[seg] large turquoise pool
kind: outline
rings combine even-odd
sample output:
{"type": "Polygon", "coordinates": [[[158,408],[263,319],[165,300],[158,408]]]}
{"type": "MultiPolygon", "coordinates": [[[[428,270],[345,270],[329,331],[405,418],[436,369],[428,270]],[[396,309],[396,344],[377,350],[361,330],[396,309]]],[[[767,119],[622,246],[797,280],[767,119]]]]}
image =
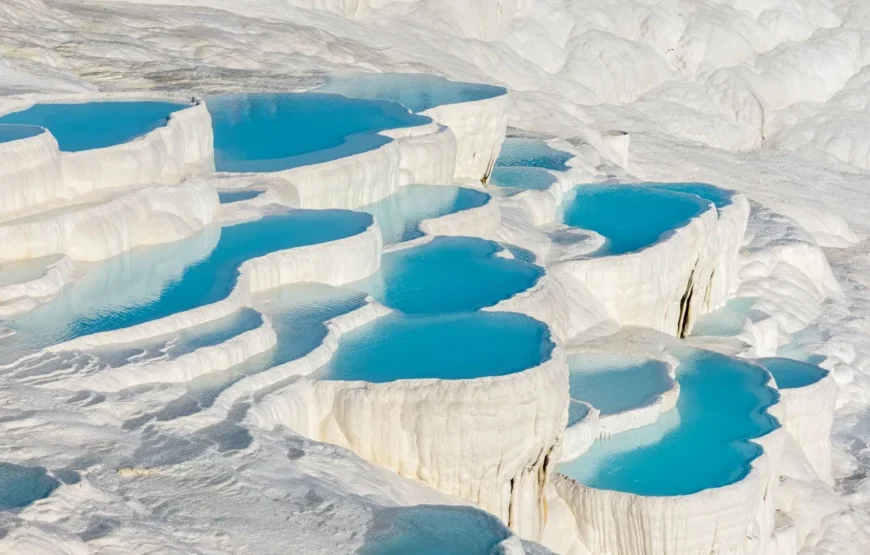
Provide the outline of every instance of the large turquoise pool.
{"type": "Polygon", "coordinates": [[[160,101],[134,101],[96,101],[77,103],[55,103],[37,104],[24,110],[0,116],[0,124],[20,124],[38,126],[48,129],[56,139],[61,151],[73,152],[112,146],[127,142],[166,124],[170,115],[174,112],[191,106],[191,104],[160,101]]]}
{"type": "Polygon", "coordinates": [[[424,235],[418,225],[424,220],[483,206],[489,201],[490,197],[487,193],[469,188],[449,186],[408,185],[402,188],[396,193],[378,202],[367,205],[357,209],[372,214],[379,223],[385,245],[393,244],[421,237],[424,235]]]}
{"type": "Polygon", "coordinates": [[[678,352],[681,363],[677,370],[677,379],[681,388],[676,408],[663,414],[656,423],[618,434],[608,439],[598,440],[588,452],[577,459],[559,466],[558,471],[591,487],[643,495],[668,496],[689,494],[734,483],[747,475],[752,461],[761,453],[761,447],[748,441],[766,434],[779,426],[775,418],[768,414],[766,409],[777,401],[778,393],[768,385],[768,377],[762,368],[744,361],[705,351],[678,352]]]}
{"type": "Polygon", "coordinates": [[[430,119],[409,112],[402,106],[388,102],[352,99],[332,94],[298,93],[218,95],[207,98],[206,103],[211,115],[214,134],[215,167],[218,171],[237,172],[271,172],[328,161],[375,149],[389,142],[389,138],[378,134],[379,131],[428,123],[430,119]]]}
{"type": "Polygon", "coordinates": [[[385,305],[408,314],[429,314],[470,311],[490,306],[532,287],[543,274],[541,267],[515,259],[496,256],[504,250],[499,244],[487,240],[467,237],[437,237],[423,245],[384,254],[380,271],[368,279],[357,283],[352,286],[368,293],[385,305]]]}
{"type": "Polygon", "coordinates": [[[413,316],[397,313],[382,317],[343,336],[334,357],[318,376],[322,379],[341,380],[360,380],[377,383],[406,379],[467,379],[512,374],[535,366],[548,359],[554,347],[548,328],[541,322],[520,314],[501,312],[473,312],[469,313],[413,316]]]}
{"type": "Polygon", "coordinates": [[[442,77],[422,74],[409,74],[384,73],[380,74],[358,74],[335,77],[327,84],[315,90],[317,92],[343,95],[347,97],[394,102],[403,105],[413,112],[421,112],[442,105],[482,100],[503,95],[508,91],[502,87],[483,84],[450,81],[442,77]]]}
{"type": "Polygon", "coordinates": [[[708,209],[710,202],[693,194],[680,193],[649,187],[630,185],[584,185],[576,187],[564,200],[561,209],[561,221],[570,226],[594,231],[605,237],[606,243],[595,255],[615,255],[638,251],[658,242],[671,232],[687,224],[694,218],[708,209]]]}

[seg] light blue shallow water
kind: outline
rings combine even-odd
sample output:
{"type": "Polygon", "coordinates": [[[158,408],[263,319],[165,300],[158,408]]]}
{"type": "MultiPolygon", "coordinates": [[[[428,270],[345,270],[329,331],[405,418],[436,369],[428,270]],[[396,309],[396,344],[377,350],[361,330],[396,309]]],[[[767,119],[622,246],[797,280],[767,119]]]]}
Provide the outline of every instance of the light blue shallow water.
{"type": "Polygon", "coordinates": [[[773,376],[779,389],[789,389],[805,387],[814,384],[828,375],[828,371],[825,370],[816,365],[786,358],[776,357],[764,358],[758,359],[755,361],[765,367],[773,376]]]}
{"type": "Polygon", "coordinates": [[[565,171],[569,169],[567,161],[573,158],[571,154],[551,148],[544,140],[529,138],[506,138],[502,146],[500,154],[496,162],[496,167],[515,166],[543,168],[558,171],[565,171]]]}
{"type": "Polygon", "coordinates": [[[374,512],[372,524],[359,551],[359,555],[491,555],[496,545],[511,535],[500,521],[485,512],[468,507],[418,505],[420,506],[378,509],[374,512]]]}
{"type": "Polygon", "coordinates": [[[503,248],[496,243],[482,239],[466,237],[437,237],[426,244],[384,254],[380,271],[367,280],[355,283],[352,287],[367,292],[384,305],[409,314],[429,314],[470,311],[493,305],[533,286],[543,274],[543,268],[518,260],[495,256],[503,248]]]}
{"type": "Polygon", "coordinates": [[[515,194],[524,190],[547,190],[552,184],[556,182],[556,178],[548,171],[545,169],[534,167],[496,167],[492,172],[489,183],[500,188],[505,189],[508,194],[515,194]]]}
{"type": "Polygon", "coordinates": [[[358,380],[381,383],[404,379],[467,379],[512,374],[535,366],[548,358],[554,347],[547,326],[522,314],[499,312],[472,312],[432,316],[412,316],[396,313],[382,317],[343,336],[332,360],[318,375],[320,379],[343,380],[358,380]]]}
{"type": "Polygon", "coordinates": [[[222,204],[232,203],[252,199],[263,194],[264,191],[256,190],[226,190],[224,191],[218,191],[219,202],[222,204]]]}
{"type": "Polygon", "coordinates": [[[591,487],[647,495],[671,496],[695,493],[704,489],[724,486],[742,479],[749,471],[751,462],[761,453],[761,447],[747,440],[759,437],[778,427],[778,422],[765,411],[779,398],[776,391],[767,385],[767,374],[759,367],[740,360],[704,351],[694,351],[690,353],[678,353],[681,363],[676,373],[681,390],[676,408],[662,415],[658,422],[596,442],[589,452],[577,459],[559,466],[558,471],[591,487]]]}
{"type": "Polygon", "coordinates": [[[357,234],[365,230],[374,221],[369,214],[342,210],[293,210],[254,221],[217,229],[211,228],[188,240],[159,246],[139,248],[95,265],[86,275],[64,290],[57,299],[24,314],[8,323],[32,347],[39,347],[89,334],[128,327],[215,302],[227,297],[235,285],[242,262],[279,250],[325,242],[357,234]]]}
{"type": "Polygon", "coordinates": [[[730,299],[724,306],[712,312],[701,315],[697,320],[690,335],[697,336],[709,336],[732,337],[740,333],[743,329],[747,319],[751,319],[754,314],[758,314],[751,308],[756,298],[748,297],[730,299]]]}
{"type": "Polygon", "coordinates": [[[643,185],[658,189],[681,193],[693,194],[711,202],[718,208],[722,208],[731,204],[734,192],[725,189],[719,188],[709,184],[692,182],[685,183],[651,183],[643,185]]]}
{"type": "Polygon", "coordinates": [[[106,147],[128,142],[166,124],[171,113],[192,106],[188,104],[158,101],[94,101],[96,102],[53,104],[37,104],[25,110],[0,116],[0,124],[20,124],[41,126],[49,130],[56,139],[61,151],[73,152],[106,147]]]}
{"type": "Polygon", "coordinates": [[[667,365],[660,361],[645,360],[627,356],[611,355],[583,354],[569,356],[569,390],[572,399],[586,402],[599,410],[604,415],[617,413],[651,404],[660,394],[671,390],[673,383],[668,374],[667,365]]]}
{"type": "Polygon", "coordinates": [[[0,143],[23,139],[35,136],[43,132],[41,127],[30,125],[4,124],[0,123],[0,143]]]}
{"type": "Polygon", "coordinates": [[[583,185],[575,188],[564,200],[561,209],[561,221],[568,225],[597,232],[607,239],[607,243],[595,255],[616,255],[641,250],[659,241],[668,233],[687,224],[693,218],[708,209],[709,202],[696,196],[634,185],[583,185]]]}
{"type": "Polygon", "coordinates": [[[228,95],[209,97],[206,102],[211,115],[214,134],[215,166],[218,171],[239,172],[269,172],[328,161],[378,148],[392,140],[376,133],[384,130],[426,124],[431,119],[410,113],[404,108],[394,103],[354,99],[328,94],[300,93],[228,95]]]}
{"type": "Polygon", "coordinates": [[[59,481],[48,475],[45,468],[21,466],[0,461],[0,510],[6,510],[24,507],[35,501],[46,497],[60,485],[59,481]]]}
{"type": "Polygon", "coordinates": [[[569,414],[567,424],[567,426],[571,426],[585,419],[589,412],[589,407],[583,403],[573,400],[569,400],[569,414]]]}
{"type": "Polygon", "coordinates": [[[491,197],[487,193],[468,188],[448,186],[409,185],[402,188],[396,193],[380,201],[362,207],[358,209],[374,216],[380,227],[385,245],[394,244],[424,236],[418,227],[421,221],[485,205],[491,197]]]}
{"type": "Polygon", "coordinates": [[[408,74],[385,73],[381,74],[358,74],[334,78],[327,84],[314,91],[319,92],[344,95],[348,97],[395,102],[404,106],[413,112],[421,112],[436,106],[481,100],[503,95],[508,91],[502,87],[476,83],[454,82],[438,76],[422,74],[408,74]]]}

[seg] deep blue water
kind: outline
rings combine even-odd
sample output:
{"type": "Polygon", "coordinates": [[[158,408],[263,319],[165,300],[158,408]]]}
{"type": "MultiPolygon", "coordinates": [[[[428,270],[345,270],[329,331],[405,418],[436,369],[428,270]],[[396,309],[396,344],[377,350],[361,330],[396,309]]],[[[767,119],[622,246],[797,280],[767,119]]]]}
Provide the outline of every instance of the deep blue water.
{"type": "Polygon", "coordinates": [[[58,298],[20,316],[7,324],[31,342],[30,347],[44,346],[88,334],[128,327],[225,299],[236,284],[242,262],[276,251],[334,240],[363,232],[374,220],[368,214],[343,210],[293,210],[254,221],[217,229],[213,227],[190,239],[170,244],[138,248],[94,265],[88,273],[62,292],[58,298]]]}
{"type": "Polygon", "coordinates": [[[42,126],[49,130],[56,139],[61,151],[73,152],[106,147],[128,142],[166,124],[171,113],[189,107],[190,104],[156,101],[95,101],[94,102],[55,104],[37,104],[27,109],[0,117],[0,124],[21,124],[42,126]]]}
{"type": "Polygon", "coordinates": [[[543,268],[519,260],[503,258],[495,255],[503,249],[496,243],[482,239],[466,237],[438,237],[423,245],[384,254],[380,271],[370,278],[356,283],[354,287],[369,293],[382,304],[408,314],[439,314],[474,310],[493,305],[533,286],[543,274],[543,268]]]}
{"type": "Polygon", "coordinates": [[[382,74],[357,74],[344,77],[335,77],[328,84],[314,90],[318,92],[340,94],[348,97],[395,102],[404,106],[413,112],[421,112],[436,106],[481,100],[503,95],[508,91],[502,87],[476,83],[454,82],[438,76],[419,74],[406,74],[384,73],[382,74]]]}
{"type": "Polygon", "coordinates": [[[662,415],[657,423],[615,435],[608,439],[596,441],[590,451],[573,461],[558,466],[557,470],[591,487],[647,495],[671,496],[695,493],[704,489],[728,485],[743,478],[749,472],[750,464],[761,452],[761,447],[747,440],[759,437],[778,427],[778,423],[765,409],[777,401],[778,395],[767,383],[768,377],[762,369],[740,360],[704,351],[694,351],[689,354],[678,353],[681,363],[676,372],[681,391],[676,408],[662,415]]]}
{"type": "Polygon", "coordinates": [[[543,323],[521,314],[501,312],[473,312],[432,316],[412,316],[396,313],[382,317],[343,336],[333,359],[319,374],[320,379],[345,380],[359,380],[380,383],[403,379],[467,379],[511,374],[533,367],[548,358],[554,347],[548,329],[543,323]]]}
{"type": "Polygon", "coordinates": [[[500,154],[496,162],[496,167],[513,167],[517,166],[543,168],[558,171],[565,171],[569,169],[567,162],[573,155],[552,148],[544,140],[528,138],[506,138],[502,146],[500,154]]]}
{"type": "Polygon", "coordinates": [[[756,362],[765,367],[773,376],[779,389],[786,389],[799,388],[807,386],[817,382],[828,375],[828,371],[825,370],[816,365],[786,358],[774,357],[757,359],[756,362]]]}
{"type": "Polygon", "coordinates": [[[35,501],[46,497],[60,485],[59,481],[48,475],[45,468],[21,466],[0,461],[0,510],[6,510],[24,507],[35,501]]]}
{"type": "Polygon", "coordinates": [[[389,245],[421,237],[423,233],[418,229],[421,221],[485,205],[491,196],[478,190],[461,187],[445,186],[409,185],[402,188],[396,193],[380,201],[362,207],[357,210],[370,213],[376,218],[382,232],[384,243],[389,245]]]}
{"type": "Polygon", "coordinates": [[[569,356],[569,385],[571,398],[588,403],[599,410],[604,415],[617,413],[647,405],[654,401],[657,396],[670,390],[673,384],[668,374],[667,366],[662,362],[615,355],[594,355],[590,354],[569,356]]]}
{"type": "Polygon", "coordinates": [[[224,191],[218,191],[219,202],[222,204],[232,203],[252,199],[262,194],[265,191],[255,190],[226,190],[224,191]]]}
{"type": "Polygon", "coordinates": [[[607,239],[607,243],[595,255],[616,255],[641,250],[661,240],[665,234],[685,225],[694,217],[708,209],[708,202],[696,196],[634,185],[584,185],[575,188],[565,199],[562,206],[561,222],[574,227],[596,231],[607,239]]]}
{"type": "Polygon", "coordinates": [[[269,172],[328,161],[378,148],[392,140],[376,132],[390,129],[420,125],[429,122],[429,118],[409,113],[405,108],[394,103],[355,99],[329,94],[297,93],[226,95],[209,97],[206,102],[211,115],[214,133],[215,166],[218,171],[239,172],[269,172]]]}
{"type": "Polygon", "coordinates": [[[41,127],[28,125],[4,124],[0,123],[0,143],[22,139],[32,137],[38,135],[44,131],[41,127]]]}

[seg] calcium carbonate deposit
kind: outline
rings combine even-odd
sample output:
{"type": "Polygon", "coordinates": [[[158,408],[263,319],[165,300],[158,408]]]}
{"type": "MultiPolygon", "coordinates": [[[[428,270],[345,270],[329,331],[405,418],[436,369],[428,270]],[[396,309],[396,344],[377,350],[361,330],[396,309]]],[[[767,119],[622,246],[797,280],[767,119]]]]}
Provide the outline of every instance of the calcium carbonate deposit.
{"type": "Polygon", "coordinates": [[[0,0],[0,555],[224,555],[870,555],[870,91],[870,7],[858,0],[0,0]]]}

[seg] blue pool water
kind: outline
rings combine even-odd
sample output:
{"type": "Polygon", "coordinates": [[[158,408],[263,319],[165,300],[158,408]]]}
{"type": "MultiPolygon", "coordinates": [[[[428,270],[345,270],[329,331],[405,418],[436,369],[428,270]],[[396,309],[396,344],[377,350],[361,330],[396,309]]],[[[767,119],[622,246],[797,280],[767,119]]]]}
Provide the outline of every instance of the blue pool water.
{"type": "Polygon", "coordinates": [[[576,188],[563,200],[561,221],[568,225],[597,232],[607,239],[606,245],[594,255],[617,255],[640,250],[660,241],[665,234],[685,225],[693,218],[708,209],[709,202],[696,196],[634,185],[584,185],[576,188]]]}
{"type": "Polygon", "coordinates": [[[20,508],[28,505],[34,501],[47,497],[55,489],[61,484],[58,480],[48,475],[45,468],[21,466],[0,461],[0,510],[6,510],[20,508]]]}
{"type": "Polygon", "coordinates": [[[210,227],[194,238],[176,243],[136,249],[95,265],[88,274],[63,291],[57,299],[26,313],[7,324],[34,343],[31,347],[44,346],[84,335],[132,326],[225,299],[237,282],[239,268],[243,262],[275,251],[330,241],[360,233],[374,221],[369,214],[342,210],[293,210],[254,221],[221,228],[210,227]]]}
{"type": "Polygon", "coordinates": [[[552,184],[556,182],[556,178],[548,170],[534,167],[495,167],[491,175],[489,183],[502,189],[508,194],[515,194],[524,190],[547,190],[552,184]]]}
{"type": "Polygon", "coordinates": [[[569,414],[567,424],[567,426],[571,426],[585,419],[589,412],[589,406],[581,402],[571,399],[569,402],[569,414]]]}
{"type": "Polygon", "coordinates": [[[622,412],[650,404],[661,394],[671,390],[673,383],[668,373],[667,365],[660,361],[645,360],[634,357],[614,355],[583,354],[569,356],[569,390],[572,399],[589,403],[604,415],[622,412]]]}
{"type": "Polygon", "coordinates": [[[506,138],[502,146],[500,154],[496,162],[496,167],[532,167],[548,169],[558,171],[565,171],[569,169],[567,162],[572,158],[571,154],[554,149],[543,140],[528,138],[506,138]]]}
{"type": "Polygon", "coordinates": [[[731,204],[733,196],[732,191],[716,187],[712,185],[703,183],[687,182],[689,183],[653,183],[644,185],[658,189],[681,193],[693,194],[711,202],[719,209],[731,204]]]}
{"type": "Polygon", "coordinates": [[[257,190],[226,190],[224,191],[218,191],[219,202],[222,204],[232,203],[252,199],[263,194],[263,191],[257,190]]]}
{"type": "Polygon", "coordinates": [[[383,73],[384,74],[358,74],[334,78],[327,84],[315,90],[319,92],[337,94],[349,97],[393,102],[403,105],[413,112],[421,112],[437,106],[481,100],[503,95],[508,91],[502,87],[476,83],[454,82],[435,75],[383,73]]]}
{"type": "Polygon", "coordinates": [[[412,316],[396,313],[382,317],[343,336],[332,360],[319,374],[318,378],[336,380],[358,380],[381,383],[404,379],[467,379],[512,374],[535,366],[548,358],[554,347],[547,326],[522,314],[499,312],[472,312],[446,315],[412,316]]]}
{"type": "Polygon", "coordinates": [[[748,473],[751,463],[761,452],[761,447],[748,441],[768,433],[780,424],[765,411],[779,398],[776,391],[767,385],[768,377],[759,367],[730,357],[701,350],[677,354],[681,361],[676,373],[681,390],[676,408],[662,415],[656,423],[618,434],[608,439],[598,440],[588,452],[577,459],[559,466],[558,471],[591,487],[647,495],[671,496],[695,493],[704,489],[725,486],[741,479],[748,473]]]}
{"type": "Polygon", "coordinates": [[[694,326],[691,335],[696,336],[709,336],[732,337],[742,332],[747,321],[754,316],[762,317],[762,313],[751,308],[756,299],[752,297],[742,297],[729,300],[724,306],[712,312],[701,315],[694,326]]]}
{"type": "Polygon", "coordinates": [[[510,532],[494,517],[482,511],[468,507],[420,505],[411,507],[384,508],[374,511],[372,524],[358,553],[364,555],[491,555],[496,545],[510,536],[510,532]]]}
{"type": "Polygon", "coordinates": [[[192,106],[187,104],[159,101],[96,101],[94,102],[55,104],[37,104],[27,109],[0,117],[0,124],[20,124],[41,126],[49,130],[56,139],[61,151],[73,152],[106,147],[128,142],[166,124],[171,113],[192,106]]]}
{"type": "Polygon", "coordinates": [[[799,388],[814,384],[828,375],[827,371],[814,364],[799,361],[786,358],[775,357],[757,359],[756,362],[765,367],[773,376],[779,389],[786,389],[799,388]]]}
{"type": "Polygon", "coordinates": [[[239,172],[272,172],[300,166],[324,162],[375,149],[389,142],[390,138],[376,134],[380,131],[429,123],[429,118],[409,113],[404,107],[392,103],[354,99],[328,94],[300,93],[281,93],[277,94],[252,94],[215,96],[207,99],[207,106],[211,115],[214,134],[215,166],[218,171],[239,172]]]}
{"type": "Polygon", "coordinates": [[[38,135],[44,131],[41,127],[29,125],[4,124],[0,124],[0,143],[23,139],[38,135]]]}
{"type": "Polygon", "coordinates": [[[495,256],[503,248],[496,243],[482,239],[465,237],[438,237],[423,245],[384,254],[380,271],[370,278],[357,283],[352,286],[368,293],[385,305],[408,314],[431,314],[474,310],[493,305],[533,286],[543,274],[543,268],[518,260],[495,256]]]}
{"type": "Polygon", "coordinates": [[[468,188],[448,186],[407,185],[394,194],[378,202],[367,205],[357,209],[373,215],[380,226],[385,244],[393,244],[421,237],[423,233],[418,229],[421,221],[485,205],[491,197],[486,193],[468,188]]]}

